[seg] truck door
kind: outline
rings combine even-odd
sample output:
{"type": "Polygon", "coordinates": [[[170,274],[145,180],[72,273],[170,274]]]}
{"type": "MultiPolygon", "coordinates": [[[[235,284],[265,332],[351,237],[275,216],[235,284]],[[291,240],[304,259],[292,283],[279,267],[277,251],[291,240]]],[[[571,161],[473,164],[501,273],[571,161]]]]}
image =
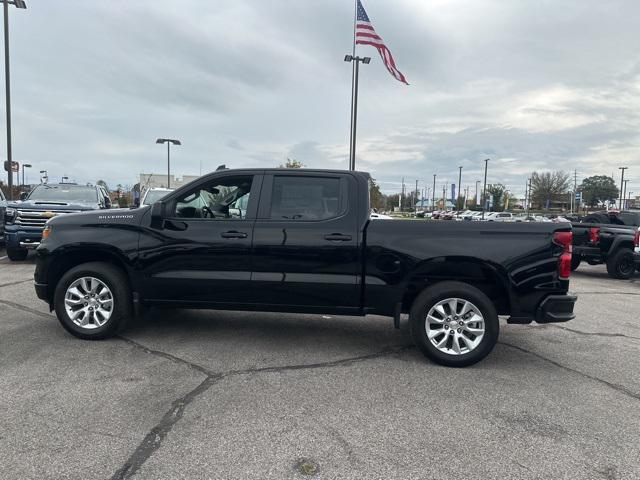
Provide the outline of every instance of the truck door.
{"type": "Polygon", "coordinates": [[[359,277],[361,269],[356,209],[357,205],[357,183],[351,175],[337,173],[284,172],[265,175],[259,209],[254,231],[254,243],[252,251],[252,287],[257,293],[259,303],[266,305],[286,305],[295,310],[295,306],[314,307],[326,311],[350,309],[357,309],[360,305],[359,277]]]}
{"type": "Polygon", "coordinates": [[[226,174],[222,173],[210,179],[198,182],[190,189],[182,190],[165,202],[165,214],[160,225],[151,225],[141,237],[139,250],[142,273],[145,277],[143,297],[157,302],[168,301],[180,301],[190,304],[208,303],[221,304],[250,303],[252,290],[250,286],[251,268],[251,249],[254,224],[262,178],[260,174],[235,172],[226,174]]]}

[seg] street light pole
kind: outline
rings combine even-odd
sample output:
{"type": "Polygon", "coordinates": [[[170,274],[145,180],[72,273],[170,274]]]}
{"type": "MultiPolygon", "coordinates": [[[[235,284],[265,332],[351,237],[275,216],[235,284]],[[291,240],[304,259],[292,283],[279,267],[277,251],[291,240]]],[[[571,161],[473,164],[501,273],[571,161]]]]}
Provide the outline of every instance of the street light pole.
{"type": "Polygon", "coordinates": [[[30,164],[24,164],[23,162],[22,167],[22,185],[24,188],[25,184],[25,168],[30,168],[33,166],[30,164]]]}
{"type": "Polygon", "coordinates": [[[461,196],[462,191],[461,180],[461,175],[463,167],[461,166],[459,166],[459,176],[457,190],[457,197],[455,200],[455,207],[457,211],[458,204],[458,200],[461,196]]]}
{"type": "Polygon", "coordinates": [[[484,220],[485,216],[486,200],[486,187],[487,177],[488,163],[490,159],[485,159],[485,163],[484,182],[483,188],[482,209],[482,219],[484,220]]]}
{"type": "Polygon", "coordinates": [[[167,143],[167,188],[170,188],[170,145],[172,144],[177,145],[181,145],[181,142],[179,140],[175,139],[158,138],[156,141],[156,144],[162,144],[167,143]]]}
{"type": "Polygon", "coordinates": [[[629,180],[624,180],[623,200],[623,203],[621,209],[622,210],[623,210],[627,208],[627,200],[626,202],[627,194],[626,196],[627,190],[627,184],[629,180]]]}
{"type": "Polygon", "coordinates": [[[9,4],[15,5],[17,8],[26,9],[26,3],[22,0],[2,0],[3,4],[4,18],[4,44],[5,66],[5,83],[6,105],[6,124],[7,146],[7,161],[8,183],[8,196],[9,200],[13,200],[13,194],[12,189],[13,185],[12,156],[12,146],[11,123],[10,88],[10,72],[9,49],[9,37],[8,8],[9,4]]]}
{"type": "Polygon", "coordinates": [[[435,203],[436,185],[436,174],[434,174],[433,177],[433,189],[432,196],[433,194],[432,201],[432,212],[435,211],[435,203]]]}
{"type": "Polygon", "coordinates": [[[627,168],[628,170],[628,167],[620,167],[618,168],[622,171],[620,189],[620,195],[618,205],[621,210],[622,208],[623,191],[624,179],[624,173],[627,168]]]}
{"type": "Polygon", "coordinates": [[[350,136],[349,170],[355,171],[356,144],[357,117],[358,99],[359,71],[359,65],[362,61],[363,64],[369,64],[372,58],[368,57],[360,57],[355,55],[355,37],[354,39],[354,47],[352,55],[347,54],[344,58],[344,62],[353,62],[352,81],[351,119],[350,136]]]}

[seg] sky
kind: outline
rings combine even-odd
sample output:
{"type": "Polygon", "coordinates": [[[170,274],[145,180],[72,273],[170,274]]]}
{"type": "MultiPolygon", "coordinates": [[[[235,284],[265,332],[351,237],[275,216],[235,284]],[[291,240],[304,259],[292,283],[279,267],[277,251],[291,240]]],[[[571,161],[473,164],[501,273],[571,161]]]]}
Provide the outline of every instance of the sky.
{"type": "MultiPolygon", "coordinates": [[[[178,176],[212,172],[220,163],[232,167],[275,167],[292,157],[311,168],[348,168],[351,67],[342,58],[351,51],[353,38],[353,2],[349,0],[132,0],[27,0],[28,10],[10,9],[11,60],[14,160],[34,165],[27,173],[30,182],[38,181],[38,170],[47,170],[51,182],[64,175],[81,183],[104,179],[110,187],[136,184],[139,173],[166,172],[166,147],[154,144],[157,137],[178,138],[184,144],[172,149],[172,172],[178,176]]],[[[357,169],[371,172],[386,193],[398,192],[403,176],[408,184],[431,187],[436,173],[438,186],[457,182],[459,165],[463,167],[462,186],[474,188],[483,177],[484,159],[489,158],[488,183],[504,183],[513,193],[522,195],[527,177],[534,170],[577,170],[578,181],[591,174],[612,174],[619,183],[619,165],[627,166],[628,191],[640,191],[640,2],[635,0],[362,0],[372,22],[386,42],[410,85],[403,85],[388,74],[374,48],[361,45],[356,53],[373,57],[370,65],[361,66],[357,155],[357,169]]],[[[0,151],[6,152],[5,135],[1,135],[0,151]]]]}

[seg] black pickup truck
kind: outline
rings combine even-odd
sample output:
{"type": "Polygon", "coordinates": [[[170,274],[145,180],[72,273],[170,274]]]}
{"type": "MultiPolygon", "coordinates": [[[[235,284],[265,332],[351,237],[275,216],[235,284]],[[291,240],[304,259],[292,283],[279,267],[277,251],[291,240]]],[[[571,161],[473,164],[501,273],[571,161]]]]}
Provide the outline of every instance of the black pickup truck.
{"type": "Polygon", "coordinates": [[[222,170],[203,177],[142,208],[66,215],[49,220],[37,253],[35,284],[37,295],[48,303],[66,330],[82,339],[101,339],[115,334],[133,314],[146,306],[390,316],[398,327],[401,313],[408,313],[412,336],[423,353],[433,361],[450,366],[469,366],[489,354],[498,339],[499,315],[508,316],[507,323],[560,322],[572,319],[576,297],[568,295],[572,234],[570,224],[557,224],[370,220],[369,177],[367,173],[323,170],[222,170]]]}
{"type": "Polygon", "coordinates": [[[47,220],[55,216],[93,210],[110,208],[111,204],[109,197],[103,187],[90,185],[78,185],[74,183],[40,184],[34,187],[29,193],[23,192],[19,201],[8,202],[4,216],[7,254],[10,260],[15,261],[26,260],[29,250],[35,249],[39,245],[44,227],[47,220]]]}
{"type": "Polygon", "coordinates": [[[583,260],[592,265],[605,264],[610,277],[618,279],[628,279],[633,276],[638,265],[634,260],[634,244],[640,222],[640,212],[623,211],[623,212],[613,211],[609,212],[597,212],[589,215],[583,219],[581,223],[572,223],[573,233],[573,247],[572,270],[577,269],[583,260]]]}

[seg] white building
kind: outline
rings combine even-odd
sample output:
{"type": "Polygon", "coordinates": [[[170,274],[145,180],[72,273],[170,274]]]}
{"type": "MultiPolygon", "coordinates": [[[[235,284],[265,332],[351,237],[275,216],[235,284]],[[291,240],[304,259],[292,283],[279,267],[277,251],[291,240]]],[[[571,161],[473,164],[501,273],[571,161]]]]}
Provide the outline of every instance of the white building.
{"type": "MultiPolygon", "coordinates": [[[[139,176],[140,187],[142,191],[148,188],[167,188],[167,174],[149,173],[141,173],[139,176]]],[[[170,184],[170,188],[178,188],[198,178],[198,175],[184,175],[180,178],[173,175],[169,176],[170,184]]]]}

